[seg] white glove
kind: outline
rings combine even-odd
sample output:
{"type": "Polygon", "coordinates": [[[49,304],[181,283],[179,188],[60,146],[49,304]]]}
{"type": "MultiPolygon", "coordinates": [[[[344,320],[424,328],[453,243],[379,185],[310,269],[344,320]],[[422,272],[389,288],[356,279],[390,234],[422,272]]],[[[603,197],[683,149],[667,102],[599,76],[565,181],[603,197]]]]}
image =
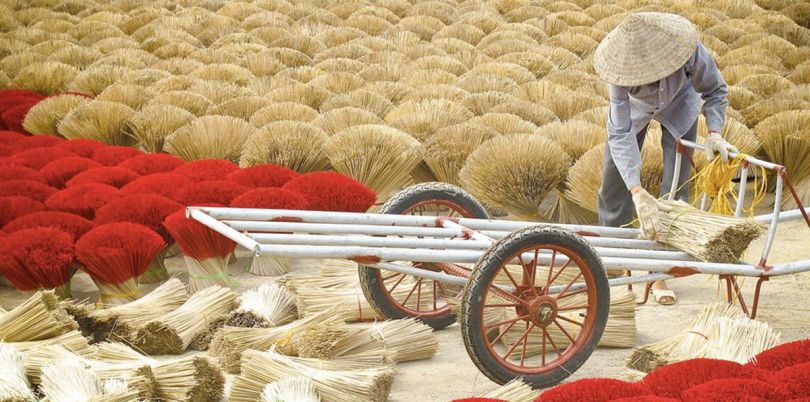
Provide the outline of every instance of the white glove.
{"type": "Polygon", "coordinates": [[[671,207],[661,202],[648,193],[647,191],[642,189],[634,194],[632,197],[636,210],[642,235],[648,239],[652,240],[656,239],[657,232],[660,225],[659,214],[662,211],[672,211],[671,207]]]}
{"type": "Polygon", "coordinates": [[[710,132],[708,136],[704,141],[705,153],[709,161],[713,160],[715,157],[715,152],[717,152],[723,162],[728,162],[728,152],[740,153],[737,148],[729,143],[716,132],[710,132]]]}

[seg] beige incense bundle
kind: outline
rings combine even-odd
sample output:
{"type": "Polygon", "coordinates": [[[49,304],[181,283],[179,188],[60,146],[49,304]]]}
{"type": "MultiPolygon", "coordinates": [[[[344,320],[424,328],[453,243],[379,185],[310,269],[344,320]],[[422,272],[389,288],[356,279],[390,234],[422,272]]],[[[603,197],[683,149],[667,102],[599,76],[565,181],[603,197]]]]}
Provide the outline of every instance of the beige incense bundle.
{"type": "MultiPolygon", "coordinates": [[[[601,347],[628,348],[634,347],[636,335],[635,308],[635,295],[623,288],[612,289],[610,311],[605,329],[597,346],[601,347]]],[[[552,324],[546,328],[549,337],[553,340],[553,344],[560,348],[567,347],[571,343],[570,337],[576,339],[580,326],[573,323],[571,321],[582,323],[583,319],[580,314],[584,312],[584,308],[580,310],[569,310],[558,313],[568,320],[560,319],[556,321],[562,328],[552,324]]],[[[511,354],[518,357],[523,353],[522,348],[524,326],[519,324],[509,327],[504,325],[502,330],[506,331],[501,338],[502,342],[509,347],[513,346],[517,341],[521,343],[511,354]]],[[[535,328],[528,333],[525,356],[536,356],[542,354],[543,342],[543,329],[535,328]]],[[[576,295],[562,299],[559,308],[569,308],[587,305],[587,295],[576,295]]],[[[507,310],[506,319],[516,318],[514,310],[507,310]]],[[[550,342],[546,342],[546,353],[552,352],[550,342]]]]}
{"type": "Polygon", "coordinates": [[[321,400],[316,391],[313,383],[308,379],[304,377],[284,377],[265,386],[258,401],[265,402],[293,401],[300,402],[320,402],[321,400]]]}
{"type": "Polygon", "coordinates": [[[12,345],[0,343],[0,400],[7,402],[26,402],[36,400],[33,393],[30,388],[30,385],[26,376],[22,353],[12,345]]]}
{"type": "Polygon", "coordinates": [[[681,202],[661,201],[671,207],[672,211],[661,211],[658,231],[658,241],[679,249],[702,261],[720,263],[737,263],[751,242],[765,232],[766,226],[748,219],[715,214],[699,210],[681,202]]]}
{"type": "Polygon", "coordinates": [[[66,359],[55,363],[50,364],[43,368],[41,389],[49,402],[72,402],[76,401],[101,402],[136,402],[140,400],[138,392],[130,387],[127,381],[119,379],[110,379],[102,381],[96,373],[77,360],[66,359]]]}
{"type": "Polygon", "coordinates": [[[186,350],[191,342],[201,333],[207,329],[211,321],[229,313],[236,306],[236,295],[229,289],[215,285],[202,289],[193,295],[177,309],[149,322],[140,328],[132,340],[133,344],[141,350],[150,355],[179,354],[186,350]]]}
{"type": "Polygon", "coordinates": [[[231,313],[225,325],[239,327],[274,327],[294,321],[297,317],[296,302],[294,295],[284,288],[273,283],[269,283],[246,291],[239,297],[239,305],[236,310],[231,313]]]}
{"type": "Polygon", "coordinates": [[[250,349],[265,350],[271,347],[277,347],[279,351],[291,355],[297,355],[300,343],[300,336],[311,326],[317,324],[327,325],[345,322],[347,315],[334,308],[329,308],[320,312],[278,327],[260,328],[222,327],[214,336],[210,343],[209,354],[217,358],[226,372],[233,373],[238,373],[243,352],[250,349]]]}
{"type": "Polygon", "coordinates": [[[51,338],[79,328],[78,324],[60,307],[58,298],[53,291],[38,291],[17,307],[0,316],[0,342],[20,342],[33,341],[51,338]]]}
{"type": "Polygon", "coordinates": [[[82,352],[87,352],[91,349],[88,340],[78,331],[74,330],[58,336],[51,338],[35,341],[21,342],[7,343],[22,352],[51,345],[59,345],[77,353],[82,352]]]}
{"type": "Polygon", "coordinates": [[[514,402],[533,402],[539,394],[539,391],[535,390],[530,386],[524,382],[520,377],[486,394],[482,397],[514,402]]]}
{"type": "MultiPolygon", "coordinates": [[[[359,286],[355,288],[297,288],[297,307],[299,314],[305,316],[319,312],[336,305],[338,310],[347,314],[349,322],[378,320],[384,319],[367,301],[362,290],[359,286]]],[[[403,286],[394,290],[391,296],[397,300],[404,300],[411,293],[411,288],[403,286]]],[[[406,305],[415,307],[417,300],[415,296],[410,299],[406,305]]],[[[426,307],[432,300],[425,298],[419,301],[422,306],[426,307]]]]}
{"type": "Polygon", "coordinates": [[[654,343],[637,347],[627,360],[627,367],[644,372],[649,372],[661,366],[689,359],[702,357],[724,359],[744,363],[748,362],[757,354],[779,343],[780,335],[767,324],[753,320],[744,315],[737,307],[724,303],[718,303],[704,308],[687,327],[686,329],[671,337],[654,343]]]}
{"type": "Polygon", "coordinates": [[[357,264],[347,260],[324,260],[321,264],[318,274],[310,274],[288,275],[280,279],[279,283],[286,287],[291,293],[297,293],[297,290],[303,288],[357,288],[359,285],[359,277],[357,273],[357,264]]]}
{"type": "Polygon", "coordinates": [[[177,309],[185,303],[189,297],[184,284],[178,278],[170,278],[151,292],[137,300],[128,303],[94,311],[89,317],[93,322],[92,327],[95,341],[99,342],[111,339],[129,339],[139,328],[156,319],[177,309]]]}
{"type": "Polygon", "coordinates": [[[256,401],[267,384],[289,376],[299,376],[308,378],[313,384],[317,393],[324,401],[345,402],[386,402],[393,380],[393,369],[391,365],[369,366],[364,363],[353,363],[349,361],[334,361],[289,357],[272,348],[265,352],[250,350],[244,353],[242,374],[235,378],[230,398],[230,402],[251,402],[256,401]]]}
{"type": "Polygon", "coordinates": [[[192,401],[218,401],[222,398],[224,391],[225,377],[221,370],[205,356],[186,356],[174,359],[164,360],[158,360],[145,356],[125,345],[120,343],[105,342],[97,345],[95,358],[107,362],[138,361],[149,365],[154,376],[156,396],[163,401],[177,402],[192,401]]]}
{"type": "Polygon", "coordinates": [[[369,324],[335,325],[314,325],[300,337],[299,356],[309,358],[314,358],[331,360],[336,359],[346,359],[363,360],[367,357],[379,363],[390,361],[397,362],[417,360],[431,358],[438,349],[438,340],[431,327],[427,326],[416,319],[403,319],[381,321],[369,324]]]}

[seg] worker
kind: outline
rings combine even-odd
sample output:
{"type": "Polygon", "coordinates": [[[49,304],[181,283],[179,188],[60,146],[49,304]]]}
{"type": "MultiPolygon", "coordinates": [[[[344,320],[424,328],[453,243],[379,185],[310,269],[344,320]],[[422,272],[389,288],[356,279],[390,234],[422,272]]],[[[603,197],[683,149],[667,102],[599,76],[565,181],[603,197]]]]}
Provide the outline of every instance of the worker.
{"type": "MultiPolygon", "coordinates": [[[[594,66],[600,78],[609,84],[609,108],[602,184],[597,198],[600,225],[616,227],[630,224],[635,210],[643,237],[656,240],[660,211],[668,208],[643,188],[640,177],[642,162],[640,153],[651,119],[659,122],[662,130],[663,168],[662,198],[668,195],[674,175],[677,137],[695,142],[698,116],[702,108],[709,134],[703,144],[709,161],[715,158],[715,152],[726,162],[729,153],[738,151],[720,136],[726,115],[728,88],[706,48],[699,42],[697,29],[686,19],[677,15],[654,12],[642,12],[628,15],[621,24],[609,33],[600,44],[594,55],[594,66]]],[[[653,299],[662,304],[673,304],[677,301],[674,291],[668,289],[664,281],[657,281],[652,286],[653,299]]],[[[679,171],[676,198],[686,202],[689,192],[687,184],[691,168],[685,158],[679,171]]]]}

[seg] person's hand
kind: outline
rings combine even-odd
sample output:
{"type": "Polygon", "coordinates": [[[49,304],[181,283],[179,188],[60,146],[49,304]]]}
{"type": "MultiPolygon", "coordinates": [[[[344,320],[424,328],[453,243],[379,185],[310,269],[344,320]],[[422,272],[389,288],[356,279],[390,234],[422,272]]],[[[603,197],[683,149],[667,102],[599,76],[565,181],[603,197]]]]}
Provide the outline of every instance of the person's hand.
{"type": "Polygon", "coordinates": [[[729,152],[739,153],[738,149],[721,137],[719,133],[710,131],[704,142],[705,151],[704,151],[709,161],[713,160],[715,157],[715,152],[720,155],[721,160],[724,162],[728,162],[728,156],[729,152]]]}
{"type": "Polygon", "coordinates": [[[659,213],[663,211],[669,211],[673,209],[658,200],[641,187],[635,187],[632,191],[632,197],[636,210],[642,235],[648,239],[652,240],[656,240],[657,231],[660,224],[659,213]]]}

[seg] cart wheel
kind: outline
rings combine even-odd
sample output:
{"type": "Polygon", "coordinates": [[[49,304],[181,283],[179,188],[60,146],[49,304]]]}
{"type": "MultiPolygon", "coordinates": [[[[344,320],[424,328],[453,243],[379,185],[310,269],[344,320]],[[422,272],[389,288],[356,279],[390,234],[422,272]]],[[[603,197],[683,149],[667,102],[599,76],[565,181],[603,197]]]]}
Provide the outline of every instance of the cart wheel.
{"type": "MultiPolygon", "coordinates": [[[[417,278],[413,276],[384,271],[359,265],[359,278],[366,299],[382,316],[392,319],[415,317],[435,329],[441,329],[455,322],[456,318],[447,302],[451,298],[458,298],[462,289],[430,280],[417,278]]],[[[384,204],[381,213],[392,214],[478,218],[487,219],[488,215],[482,205],[467,192],[455,186],[445,183],[430,182],[418,184],[403,190],[384,204]]],[[[439,264],[412,262],[413,266],[434,271],[440,271],[439,264]]]]}
{"type": "Polygon", "coordinates": [[[462,334],[468,354],[480,371],[495,382],[502,384],[520,376],[533,387],[541,388],[556,384],[574,372],[588,359],[603,334],[609,312],[610,292],[606,274],[596,253],[580,236],[562,229],[548,226],[538,226],[515,231],[492,246],[477,263],[464,293],[460,313],[462,334]],[[498,336],[491,337],[492,329],[498,329],[498,336]]]}

